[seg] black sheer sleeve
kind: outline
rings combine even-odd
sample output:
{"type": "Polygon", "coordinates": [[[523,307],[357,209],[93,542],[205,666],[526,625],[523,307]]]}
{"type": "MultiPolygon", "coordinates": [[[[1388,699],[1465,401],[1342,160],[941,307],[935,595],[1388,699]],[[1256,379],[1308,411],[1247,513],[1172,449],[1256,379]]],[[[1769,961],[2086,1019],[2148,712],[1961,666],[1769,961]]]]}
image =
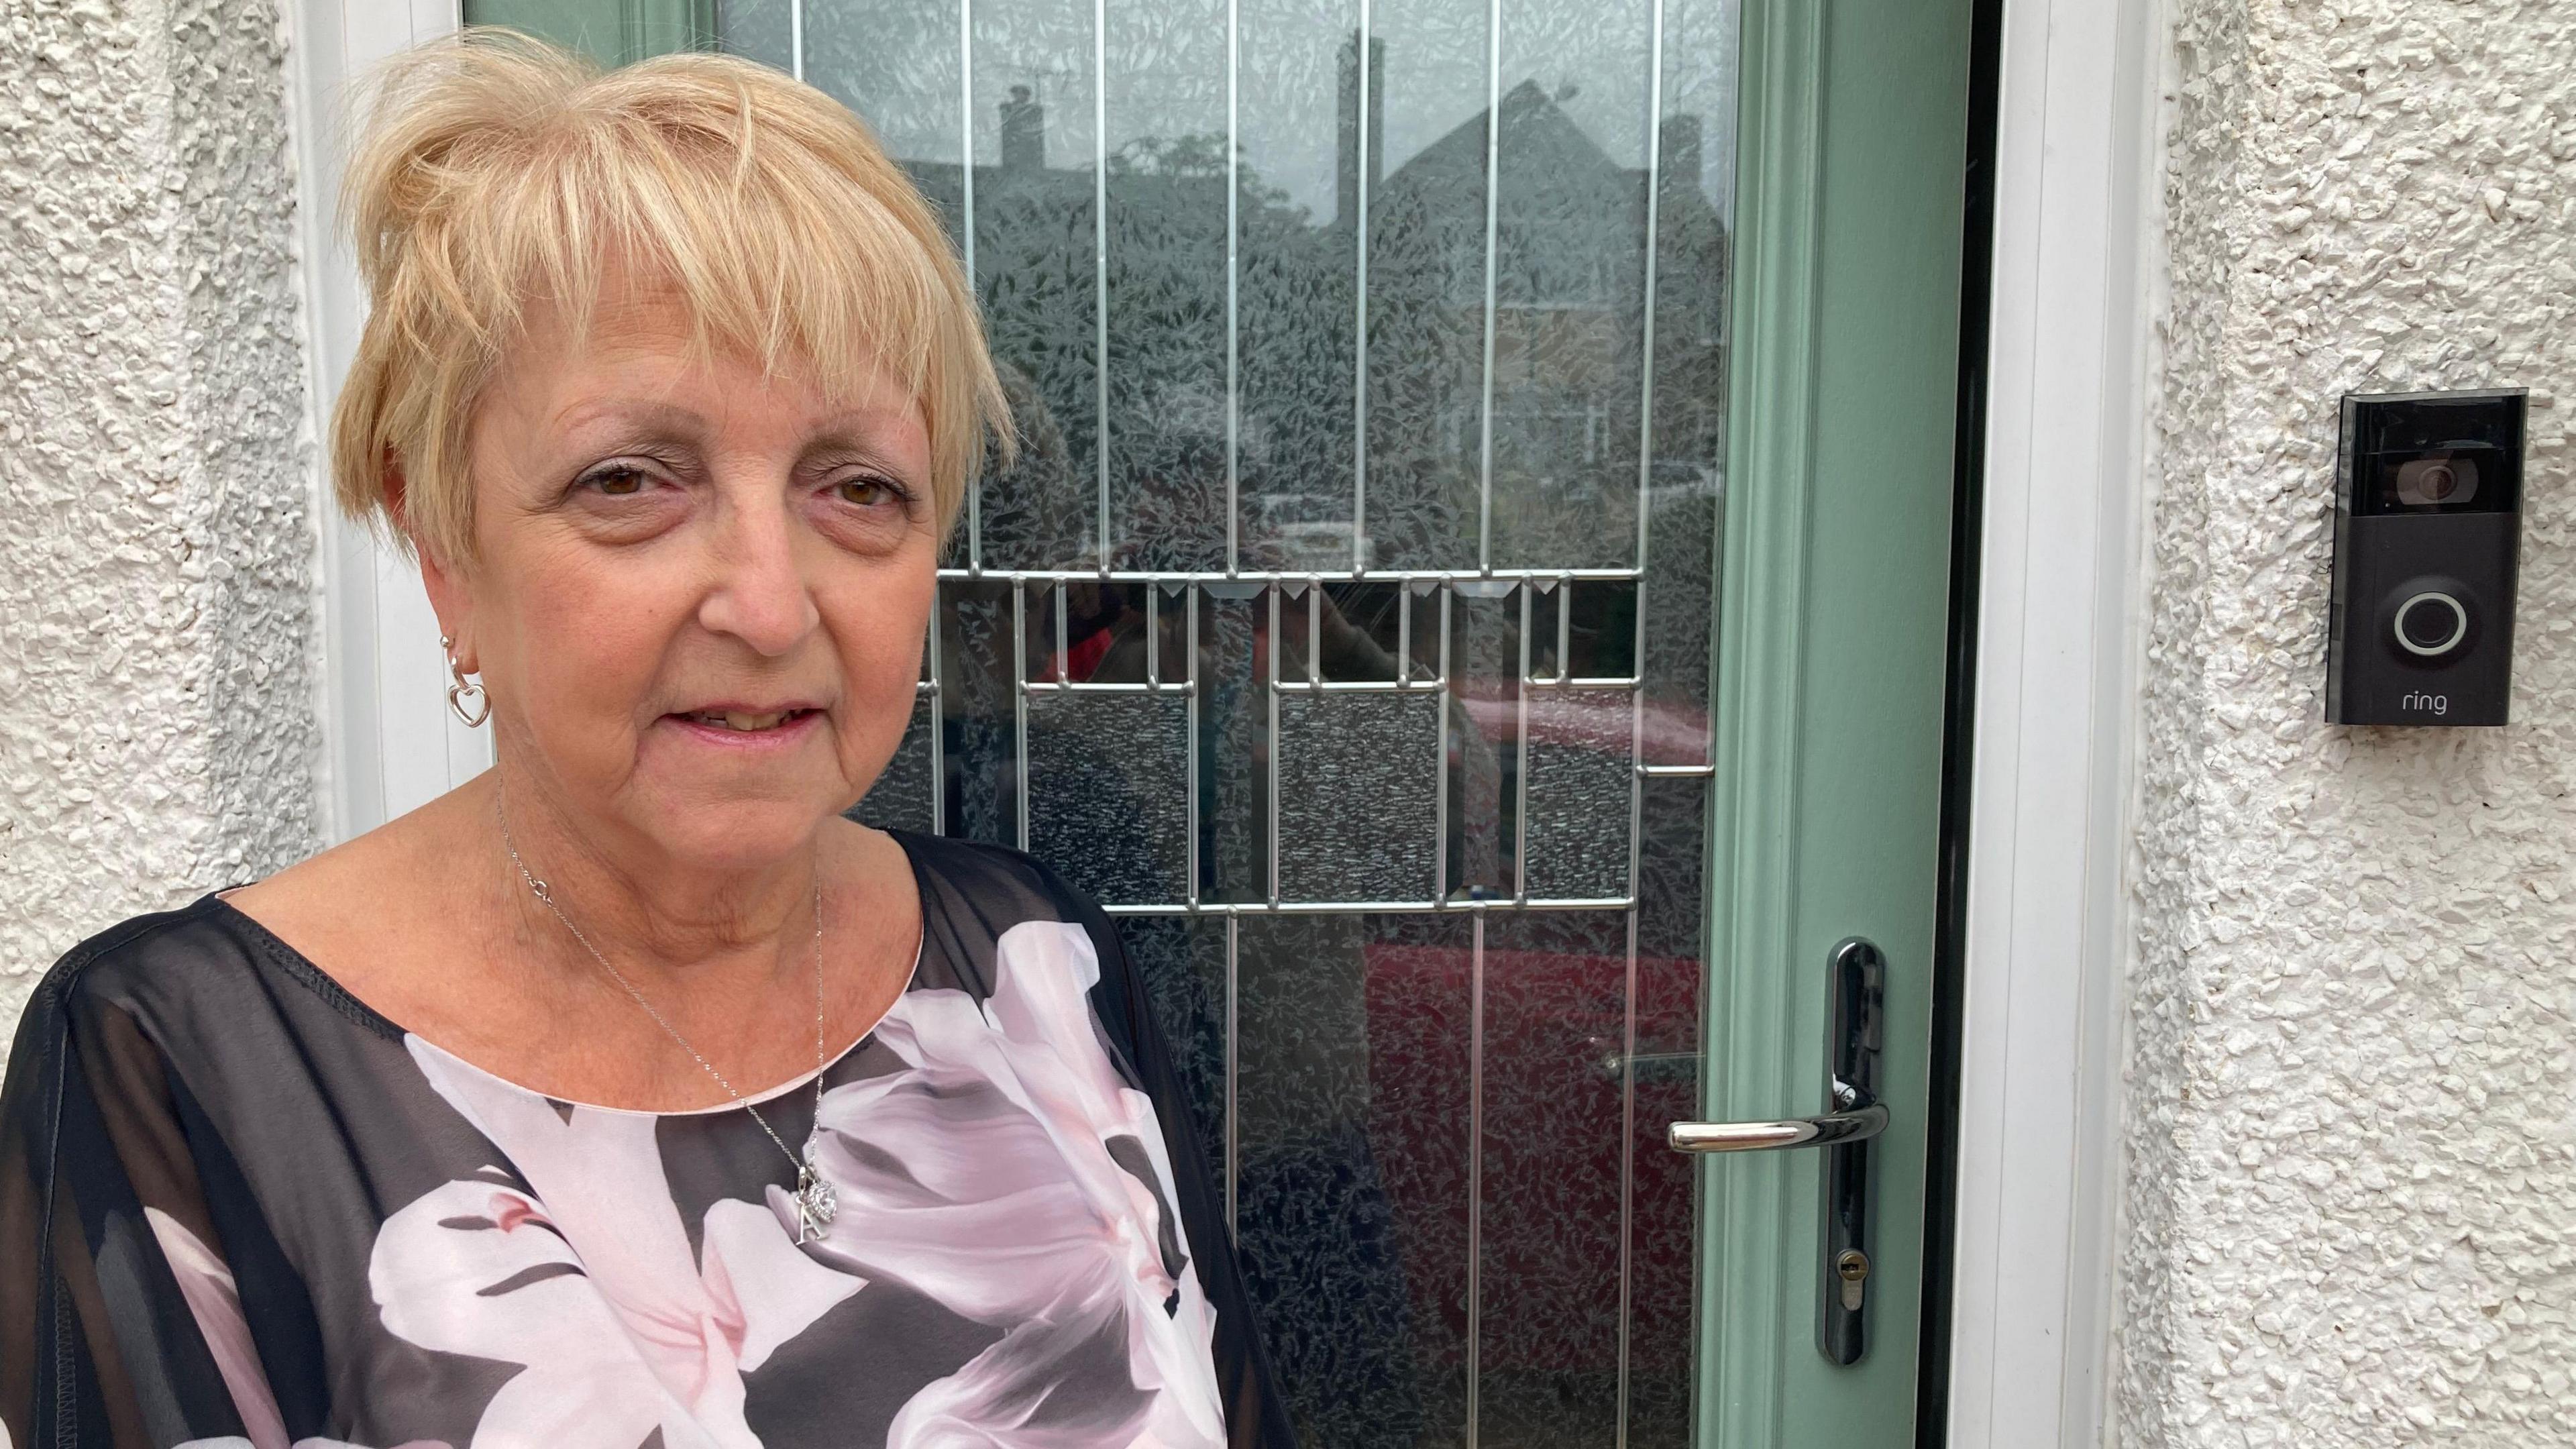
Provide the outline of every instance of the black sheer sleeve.
{"type": "Polygon", "coordinates": [[[163,1055],[124,1006],[92,987],[94,974],[168,918],[146,917],[99,937],[65,957],[37,988],[21,1020],[0,1097],[0,1429],[0,1443],[28,1446],[169,1446],[197,1439],[266,1436],[280,1428],[201,1180],[184,1097],[163,1055]]]}

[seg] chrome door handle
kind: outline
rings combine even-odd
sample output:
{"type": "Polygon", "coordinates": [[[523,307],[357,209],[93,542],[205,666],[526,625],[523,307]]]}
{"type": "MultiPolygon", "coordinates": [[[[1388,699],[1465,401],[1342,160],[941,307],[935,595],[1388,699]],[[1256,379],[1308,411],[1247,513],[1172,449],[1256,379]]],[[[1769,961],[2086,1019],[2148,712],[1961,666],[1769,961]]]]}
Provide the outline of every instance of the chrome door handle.
{"type": "Polygon", "coordinates": [[[1772,1121],[1671,1123],[1667,1136],[1672,1149],[1692,1153],[1726,1153],[1816,1147],[1828,1149],[1821,1154],[1822,1200],[1819,1350],[1831,1362],[1848,1366],[1859,1361],[1866,1349],[1866,1286],[1869,1275],[1871,1184],[1869,1140],[1887,1130],[1891,1114],[1880,1100],[1885,958],[1871,941],[1854,936],[1837,944],[1829,957],[1828,1112],[1814,1117],[1772,1121]]]}
{"type": "Polygon", "coordinates": [[[1771,1121],[1721,1122],[1674,1122],[1668,1129],[1668,1143],[1674,1150],[1689,1153],[1714,1153],[1777,1150],[1832,1145],[1869,1139],[1883,1133],[1889,1122],[1889,1112],[1883,1104],[1873,1103],[1850,1110],[1833,1112],[1814,1117],[1771,1121]]]}

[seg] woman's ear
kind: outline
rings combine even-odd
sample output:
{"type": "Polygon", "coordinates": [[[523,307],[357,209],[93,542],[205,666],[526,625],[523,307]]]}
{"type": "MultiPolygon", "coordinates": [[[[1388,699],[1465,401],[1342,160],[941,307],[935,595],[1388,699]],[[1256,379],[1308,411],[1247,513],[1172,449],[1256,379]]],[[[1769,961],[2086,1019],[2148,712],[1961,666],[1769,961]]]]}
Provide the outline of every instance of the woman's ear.
{"type": "Polygon", "coordinates": [[[453,640],[448,654],[463,673],[480,672],[472,625],[472,596],[464,573],[440,553],[413,523],[406,510],[407,490],[401,472],[388,460],[384,492],[392,514],[419,567],[420,574],[443,637],[453,640]]]}
{"type": "Polygon", "coordinates": [[[440,560],[430,547],[415,535],[410,538],[424,585],[443,636],[453,640],[449,652],[457,667],[466,674],[479,673],[479,663],[474,638],[470,590],[466,588],[460,575],[440,560]]]}

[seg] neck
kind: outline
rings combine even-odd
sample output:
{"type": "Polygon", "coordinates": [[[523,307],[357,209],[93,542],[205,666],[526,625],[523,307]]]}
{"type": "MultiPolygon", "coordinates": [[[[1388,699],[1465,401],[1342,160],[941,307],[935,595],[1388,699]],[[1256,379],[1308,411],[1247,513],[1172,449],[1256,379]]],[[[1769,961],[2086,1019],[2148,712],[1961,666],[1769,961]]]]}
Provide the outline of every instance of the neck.
{"type": "Polygon", "coordinates": [[[492,776],[493,849],[518,931],[541,958],[590,975],[598,966],[564,927],[567,921],[622,973],[650,992],[652,980],[696,979],[710,972],[764,972],[781,978],[810,968],[806,959],[815,935],[823,854],[822,830],[780,858],[725,868],[676,859],[644,842],[622,840],[613,830],[581,822],[540,789],[496,771],[492,776]],[[531,879],[544,885],[544,900],[530,886],[531,879]]]}

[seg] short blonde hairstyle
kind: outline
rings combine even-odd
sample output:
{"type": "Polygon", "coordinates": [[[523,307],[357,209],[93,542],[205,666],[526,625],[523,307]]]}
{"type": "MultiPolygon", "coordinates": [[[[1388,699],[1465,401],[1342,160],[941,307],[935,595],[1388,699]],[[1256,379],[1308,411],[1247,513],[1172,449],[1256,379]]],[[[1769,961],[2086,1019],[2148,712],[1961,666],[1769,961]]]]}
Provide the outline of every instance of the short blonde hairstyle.
{"type": "Polygon", "coordinates": [[[1008,457],[1008,413],[983,341],[973,293],[933,212],[859,119],[820,91],[748,60],[709,54],[671,55],[607,73],[561,50],[510,31],[475,30],[401,55],[382,72],[342,191],[360,274],[373,306],[332,420],[331,463],[342,507],[452,561],[473,557],[473,489],[466,463],[467,427],[481,392],[538,307],[561,307],[578,336],[613,269],[669,286],[702,346],[738,349],[768,368],[803,367],[826,391],[845,391],[876,367],[918,398],[929,435],[935,516],[944,536],[991,444],[1008,457]]]}

